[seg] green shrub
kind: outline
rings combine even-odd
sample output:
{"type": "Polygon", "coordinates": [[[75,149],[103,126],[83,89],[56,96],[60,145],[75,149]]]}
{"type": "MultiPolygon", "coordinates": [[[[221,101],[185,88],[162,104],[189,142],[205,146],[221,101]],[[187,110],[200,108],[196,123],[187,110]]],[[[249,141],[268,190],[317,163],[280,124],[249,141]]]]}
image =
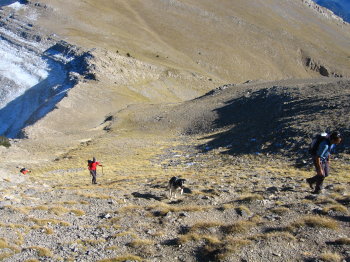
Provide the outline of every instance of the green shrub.
{"type": "Polygon", "coordinates": [[[4,147],[9,148],[11,146],[10,142],[8,138],[4,136],[0,136],[0,146],[6,146],[4,147]]]}

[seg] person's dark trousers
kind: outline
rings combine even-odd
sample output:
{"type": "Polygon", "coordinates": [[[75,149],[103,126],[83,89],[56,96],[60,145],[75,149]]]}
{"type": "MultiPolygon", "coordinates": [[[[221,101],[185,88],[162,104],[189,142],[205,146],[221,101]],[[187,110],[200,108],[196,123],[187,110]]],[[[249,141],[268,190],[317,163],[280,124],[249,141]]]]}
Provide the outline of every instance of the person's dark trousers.
{"type": "Polygon", "coordinates": [[[92,177],[92,184],[97,184],[96,180],[96,176],[97,176],[96,174],[96,170],[90,170],[90,173],[92,177]]]}
{"type": "MultiPolygon", "coordinates": [[[[322,170],[323,168],[323,174],[325,175],[316,175],[308,179],[308,183],[312,184],[311,185],[315,184],[315,193],[319,193],[321,191],[324,179],[328,176],[329,172],[329,168],[328,161],[322,161],[321,164],[322,170]]],[[[316,168],[316,162],[314,159],[314,164],[316,168]]]]}

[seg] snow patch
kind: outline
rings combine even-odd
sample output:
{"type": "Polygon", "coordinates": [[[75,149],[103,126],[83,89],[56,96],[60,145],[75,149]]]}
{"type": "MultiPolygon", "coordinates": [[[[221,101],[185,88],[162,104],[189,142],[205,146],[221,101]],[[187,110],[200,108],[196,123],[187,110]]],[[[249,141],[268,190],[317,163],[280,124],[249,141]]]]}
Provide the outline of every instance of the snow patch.
{"type": "Polygon", "coordinates": [[[26,7],[25,5],[20,3],[18,1],[14,3],[9,5],[9,7],[17,11],[21,9],[25,9],[26,7]]]}
{"type": "Polygon", "coordinates": [[[0,109],[4,107],[7,103],[25,92],[29,88],[37,84],[48,76],[49,69],[46,61],[45,61],[40,57],[30,51],[9,44],[7,41],[0,39],[0,57],[2,58],[0,61],[0,77],[1,81],[0,86],[0,109]]]}

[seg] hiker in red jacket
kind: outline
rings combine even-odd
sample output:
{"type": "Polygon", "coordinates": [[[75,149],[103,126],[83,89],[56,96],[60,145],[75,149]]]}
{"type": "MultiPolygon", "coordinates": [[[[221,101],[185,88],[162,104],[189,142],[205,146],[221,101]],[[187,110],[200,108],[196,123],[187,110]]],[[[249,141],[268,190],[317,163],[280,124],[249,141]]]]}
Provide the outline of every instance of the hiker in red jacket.
{"type": "Polygon", "coordinates": [[[102,168],[102,165],[98,162],[97,162],[95,157],[93,157],[93,160],[88,160],[88,168],[92,177],[92,184],[97,184],[96,179],[97,174],[96,171],[97,166],[101,166],[102,168]]]}
{"type": "Polygon", "coordinates": [[[20,171],[20,173],[24,174],[24,175],[31,172],[31,171],[25,168],[22,168],[20,171]]]}

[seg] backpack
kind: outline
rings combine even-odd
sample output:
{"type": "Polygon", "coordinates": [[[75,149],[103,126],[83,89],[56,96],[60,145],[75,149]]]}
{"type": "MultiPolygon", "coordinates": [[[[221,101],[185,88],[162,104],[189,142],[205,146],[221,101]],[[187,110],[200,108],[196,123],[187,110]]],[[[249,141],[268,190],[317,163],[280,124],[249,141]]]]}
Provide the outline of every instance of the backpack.
{"type": "Polygon", "coordinates": [[[322,141],[323,142],[324,140],[328,140],[328,134],[326,133],[322,133],[317,135],[312,139],[312,141],[309,146],[308,152],[313,156],[315,156],[317,153],[318,148],[322,141]]]}

